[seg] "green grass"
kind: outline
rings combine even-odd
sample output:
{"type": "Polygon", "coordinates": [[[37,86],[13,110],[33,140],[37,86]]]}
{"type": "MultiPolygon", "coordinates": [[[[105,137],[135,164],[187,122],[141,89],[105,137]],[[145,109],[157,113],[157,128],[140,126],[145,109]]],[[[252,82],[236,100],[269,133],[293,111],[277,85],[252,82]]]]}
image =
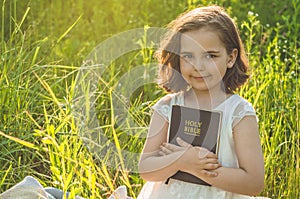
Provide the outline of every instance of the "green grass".
{"type": "MultiPolygon", "coordinates": [[[[112,62],[99,79],[99,83],[95,89],[98,95],[95,114],[101,133],[91,133],[91,138],[102,146],[86,145],[80,137],[80,128],[73,113],[75,99],[78,93],[78,81],[76,77],[87,56],[98,44],[115,34],[135,28],[160,27],[165,25],[181,12],[197,5],[210,3],[206,1],[137,1],[132,0],[92,1],[77,0],[75,4],[71,1],[33,1],[1,0],[0,77],[0,193],[9,188],[28,175],[38,178],[42,185],[56,187],[66,191],[70,191],[72,196],[79,195],[88,198],[106,198],[118,185],[126,185],[131,196],[136,197],[144,182],[136,171],[137,154],[141,151],[150,117],[150,108],[164,92],[151,83],[141,86],[127,99],[119,95],[127,91],[118,86],[119,80],[130,70],[133,74],[139,65],[148,66],[149,74],[154,75],[151,65],[153,62],[153,49],[147,47],[146,35],[137,42],[139,49],[129,53],[112,62]],[[124,113],[130,113],[121,117],[119,107],[121,103],[124,113]],[[104,146],[116,146],[111,148],[104,146]]],[[[249,2],[226,1],[220,0],[219,4],[227,6],[231,15],[236,16],[250,61],[252,72],[252,80],[238,92],[253,103],[258,115],[265,162],[265,188],[262,194],[273,198],[299,198],[300,192],[299,153],[300,140],[299,129],[300,122],[299,115],[299,42],[299,0],[267,2],[263,5],[257,0],[249,2]],[[247,12],[252,11],[252,15],[247,12]]],[[[94,85],[84,84],[85,88],[94,85]]]]}

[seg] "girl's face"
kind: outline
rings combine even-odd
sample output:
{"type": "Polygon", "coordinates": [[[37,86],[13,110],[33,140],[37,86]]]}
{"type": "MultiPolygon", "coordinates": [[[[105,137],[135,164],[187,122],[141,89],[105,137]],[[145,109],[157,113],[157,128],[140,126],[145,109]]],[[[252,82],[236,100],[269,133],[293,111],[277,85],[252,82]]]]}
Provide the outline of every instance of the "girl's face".
{"type": "Polygon", "coordinates": [[[222,79],[225,74],[227,69],[232,67],[236,59],[237,53],[238,55],[237,49],[234,49],[231,54],[227,54],[226,49],[223,43],[219,38],[217,33],[206,28],[202,28],[200,29],[186,32],[182,34],[181,38],[180,61],[180,67],[181,73],[183,77],[192,88],[196,91],[220,91],[224,92],[224,89],[222,89],[222,79]]]}

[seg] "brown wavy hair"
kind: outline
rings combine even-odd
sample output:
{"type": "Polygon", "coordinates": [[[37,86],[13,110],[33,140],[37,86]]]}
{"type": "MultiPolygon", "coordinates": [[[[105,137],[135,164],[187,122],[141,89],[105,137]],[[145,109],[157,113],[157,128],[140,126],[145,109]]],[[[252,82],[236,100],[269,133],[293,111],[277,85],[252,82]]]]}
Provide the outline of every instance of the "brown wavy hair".
{"type": "Polygon", "coordinates": [[[216,32],[223,43],[229,55],[234,49],[238,50],[236,61],[232,68],[228,68],[224,77],[223,78],[224,88],[226,93],[232,93],[247,81],[249,77],[247,73],[248,67],[248,62],[242,42],[235,24],[228,14],[224,10],[222,7],[216,6],[208,6],[194,9],[186,12],[180,15],[167,26],[168,30],[161,41],[160,47],[156,52],[156,57],[159,63],[158,77],[159,75],[158,84],[161,86],[168,92],[175,92],[187,90],[188,85],[181,75],[180,66],[180,46],[181,34],[190,31],[196,30],[205,27],[212,31],[216,32]]]}

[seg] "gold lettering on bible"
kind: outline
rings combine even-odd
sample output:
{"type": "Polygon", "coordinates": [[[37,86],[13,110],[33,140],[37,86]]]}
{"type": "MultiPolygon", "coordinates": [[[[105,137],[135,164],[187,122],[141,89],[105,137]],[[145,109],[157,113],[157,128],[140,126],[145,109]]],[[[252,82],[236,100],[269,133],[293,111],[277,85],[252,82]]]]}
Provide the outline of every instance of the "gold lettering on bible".
{"type": "Polygon", "coordinates": [[[190,120],[185,120],[184,133],[189,134],[196,136],[199,136],[200,135],[201,125],[202,127],[202,122],[190,120]]]}

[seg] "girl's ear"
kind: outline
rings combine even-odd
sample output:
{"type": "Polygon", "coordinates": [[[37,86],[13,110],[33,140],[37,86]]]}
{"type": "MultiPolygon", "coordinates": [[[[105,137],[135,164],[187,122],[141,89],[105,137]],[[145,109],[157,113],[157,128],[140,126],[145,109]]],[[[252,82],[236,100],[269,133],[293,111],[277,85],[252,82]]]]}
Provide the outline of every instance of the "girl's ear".
{"type": "Polygon", "coordinates": [[[228,55],[227,66],[227,68],[232,68],[236,60],[238,53],[238,49],[235,48],[231,53],[231,54],[228,55]]]}

